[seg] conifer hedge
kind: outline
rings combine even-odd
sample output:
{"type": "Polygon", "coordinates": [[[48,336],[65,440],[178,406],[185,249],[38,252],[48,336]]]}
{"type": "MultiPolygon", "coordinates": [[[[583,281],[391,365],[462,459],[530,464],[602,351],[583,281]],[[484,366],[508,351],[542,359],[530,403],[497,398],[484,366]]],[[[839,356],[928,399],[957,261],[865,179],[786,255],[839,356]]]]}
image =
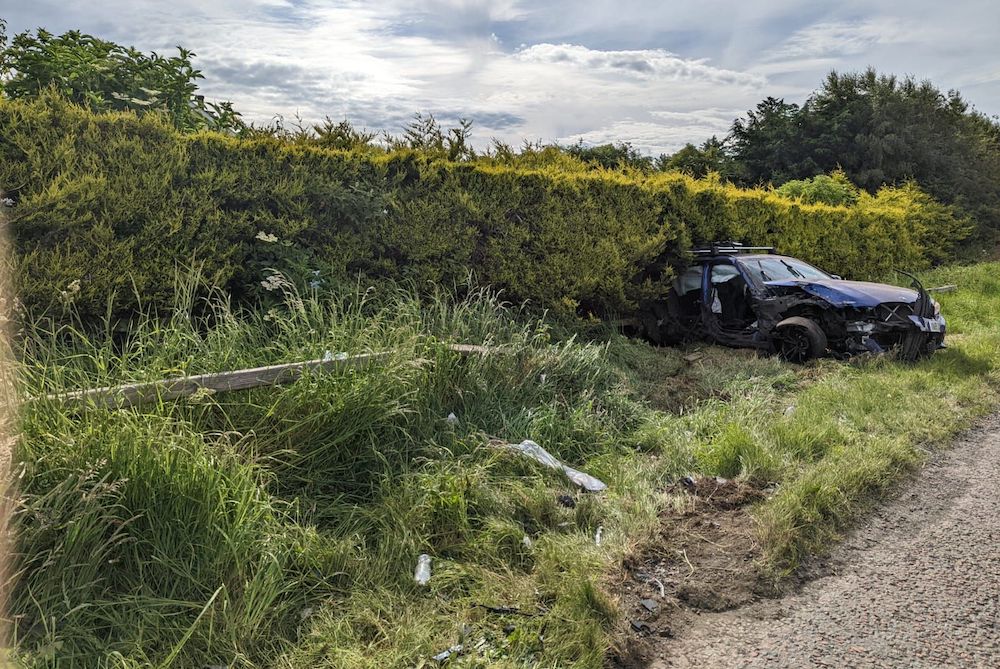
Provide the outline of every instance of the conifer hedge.
{"type": "Polygon", "coordinates": [[[723,238],[777,246],[781,250],[853,279],[875,277],[894,267],[919,268],[943,257],[967,227],[913,186],[886,189],[847,208],[805,204],[764,189],[743,190],[712,180],[696,180],[672,172],[646,175],[606,171],[568,172],[555,167],[529,170],[478,163],[446,163],[415,153],[361,154],[338,151],[273,137],[240,138],[209,132],[182,134],[152,115],[94,114],[49,96],[31,102],[0,100],[0,187],[15,203],[9,214],[17,249],[22,300],[35,312],[55,309],[71,298],[82,315],[127,314],[140,304],[159,309],[172,303],[178,269],[200,266],[203,278],[243,299],[257,299],[276,285],[265,280],[272,269],[303,285],[329,285],[344,281],[411,280],[417,284],[463,282],[471,271],[477,280],[505,290],[507,297],[565,313],[627,313],[644,297],[662,292],[671,272],[694,244],[723,238]]]}

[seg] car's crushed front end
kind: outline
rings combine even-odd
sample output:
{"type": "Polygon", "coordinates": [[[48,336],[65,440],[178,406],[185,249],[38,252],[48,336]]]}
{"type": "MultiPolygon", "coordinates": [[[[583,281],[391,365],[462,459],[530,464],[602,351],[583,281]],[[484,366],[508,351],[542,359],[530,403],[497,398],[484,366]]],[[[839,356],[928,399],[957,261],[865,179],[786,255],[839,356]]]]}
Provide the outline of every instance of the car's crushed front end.
{"type": "Polygon", "coordinates": [[[827,337],[831,352],[842,355],[869,352],[895,351],[902,359],[914,360],[944,346],[946,324],[938,305],[914,277],[913,288],[905,288],[883,284],[839,280],[769,282],[769,287],[785,302],[797,295],[797,306],[809,305],[827,337]]]}

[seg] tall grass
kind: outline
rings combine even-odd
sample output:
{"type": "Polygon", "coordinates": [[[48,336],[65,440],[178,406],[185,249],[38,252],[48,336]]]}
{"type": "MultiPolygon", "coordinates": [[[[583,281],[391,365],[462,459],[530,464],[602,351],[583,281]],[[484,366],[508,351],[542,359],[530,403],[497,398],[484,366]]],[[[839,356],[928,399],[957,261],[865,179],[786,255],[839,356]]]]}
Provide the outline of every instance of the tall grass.
{"type": "Polygon", "coordinates": [[[286,295],[283,305],[267,311],[235,312],[219,294],[208,304],[185,303],[164,318],[149,313],[126,329],[36,324],[22,332],[23,437],[18,445],[21,497],[14,518],[19,537],[12,620],[22,661],[31,666],[410,667],[461,641],[472,666],[602,667],[609,647],[628,637],[608,577],[624,557],[655,538],[678,476],[691,472],[739,478],[777,492],[755,510],[768,571],[783,574],[824,546],[937,445],[1000,401],[1000,333],[992,315],[1000,312],[996,264],[936,271],[927,281],[959,283],[959,291],[941,297],[952,334],[950,348],[915,366],[884,359],[791,366],[750,352],[703,347],[701,360],[613,335],[598,344],[573,338],[482,290],[460,300],[445,292],[420,301],[407,289],[354,290],[332,295],[286,295]],[[69,412],[46,393],[319,357],[326,352],[392,351],[364,369],[306,376],[289,386],[191,398],[116,411],[69,412]],[[582,494],[553,472],[489,442],[494,438],[515,442],[529,438],[610,485],[602,495],[582,494]],[[445,343],[487,343],[498,352],[461,359],[445,343]],[[425,588],[414,583],[413,568],[420,553],[432,555],[433,576],[425,588]]]}
{"type": "Polygon", "coordinates": [[[487,445],[492,436],[516,442],[529,437],[578,467],[596,456],[627,450],[627,437],[648,411],[629,396],[603,345],[552,341],[548,327],[482,291],[460,301],[444,294],[420,302],[407,290],[370,291],[359,289],[332,297],[288,295],[284,306],[265,312],[233,312],[219,296],[208,306],[187,304],[165,319],[146,314],[126,331],[36,324],[23,333],[22,392],[28,396],[18,457],[23,466],[21,503],[16,516],[20,538],[14,621],[23,658],[38,665],[405,666],[455,643],[468,623],[502,654],[591,667],[603,657],[615,607],[595,584],[607,562],[591,538],[605,511],[601,500],[581,497],[575,510],[557,504],[559,493],[576,494],[563,479],[529,461],[487,445]],[[310,375],[288,386],[154,404],[123,411],[94,410],[72,415],[46,393],[317,357],[326,351],[354,353],[391,350],[392,354],[358,371],[310,375]],[[519,606],[539,616],[519,619],[518,634],[503,634],[504,621],[486,619],[477,604],[519,606]],[[485,343],[498,348],[495,354],[463,359],[446,349],[445,342],[485,343]],[[430,588],[421,590],[411,579],[415,562],[422,551],[435,557],[430,588]]]}

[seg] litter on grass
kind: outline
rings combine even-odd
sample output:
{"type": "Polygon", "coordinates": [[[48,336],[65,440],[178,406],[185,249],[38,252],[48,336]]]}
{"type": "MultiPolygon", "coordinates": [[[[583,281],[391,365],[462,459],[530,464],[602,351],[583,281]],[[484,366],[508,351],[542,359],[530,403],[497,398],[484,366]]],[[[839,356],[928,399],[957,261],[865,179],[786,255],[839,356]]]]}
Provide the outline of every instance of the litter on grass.
{"type": "Polygon", "coordinates": [[[421,554],[418,558],[418,560],[414,575],[415,581],[422,586],[427,585],[431,576],[431,557],[427,554],[421,554]]]}
{"type": "Polygon", "coordinates": [[[464,648],[463,644],[457,644],[441,652],[436,655],[434,655],[432,659],[437,662],[442,664],[449,660],[452,656],[456,656],[461,654],[464,648]]]}
{"type": "Polygon", "coordinates": [[[530,440],[526,440],[518,444],[501,444],[506,448],[518,451],[527,456],[552,469],[563,472],[572,483],[590,492],[600,492],[607,488],[606,484],[594,477],[566,465],[553,456],[538,444],[530,440]]]}

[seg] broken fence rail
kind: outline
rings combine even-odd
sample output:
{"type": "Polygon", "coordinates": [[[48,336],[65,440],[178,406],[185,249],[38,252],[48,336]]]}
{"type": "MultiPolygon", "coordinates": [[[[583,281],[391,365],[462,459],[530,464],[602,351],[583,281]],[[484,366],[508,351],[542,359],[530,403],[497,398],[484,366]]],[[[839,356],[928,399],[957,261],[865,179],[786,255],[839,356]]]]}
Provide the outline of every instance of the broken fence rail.
{"type": "MultiPolygon", "coordinates": [[[[205,390],[217,393],[288,384],[293,382],[310,372],[325,372],[337,369],[348,369],[361,367],[391,355],[392,351],[346,356],[341,355],[305,361],[224,372],[210,373],[146,382],[81,390],[47,395],[46,399],[78,406],[82,408],[125,408],[157,401],[170,401],[186,397],[205,390]]],[[[451,344],[446,349],[463,356],[487,354],[498,349],[478,345],[451,344]]]]}

